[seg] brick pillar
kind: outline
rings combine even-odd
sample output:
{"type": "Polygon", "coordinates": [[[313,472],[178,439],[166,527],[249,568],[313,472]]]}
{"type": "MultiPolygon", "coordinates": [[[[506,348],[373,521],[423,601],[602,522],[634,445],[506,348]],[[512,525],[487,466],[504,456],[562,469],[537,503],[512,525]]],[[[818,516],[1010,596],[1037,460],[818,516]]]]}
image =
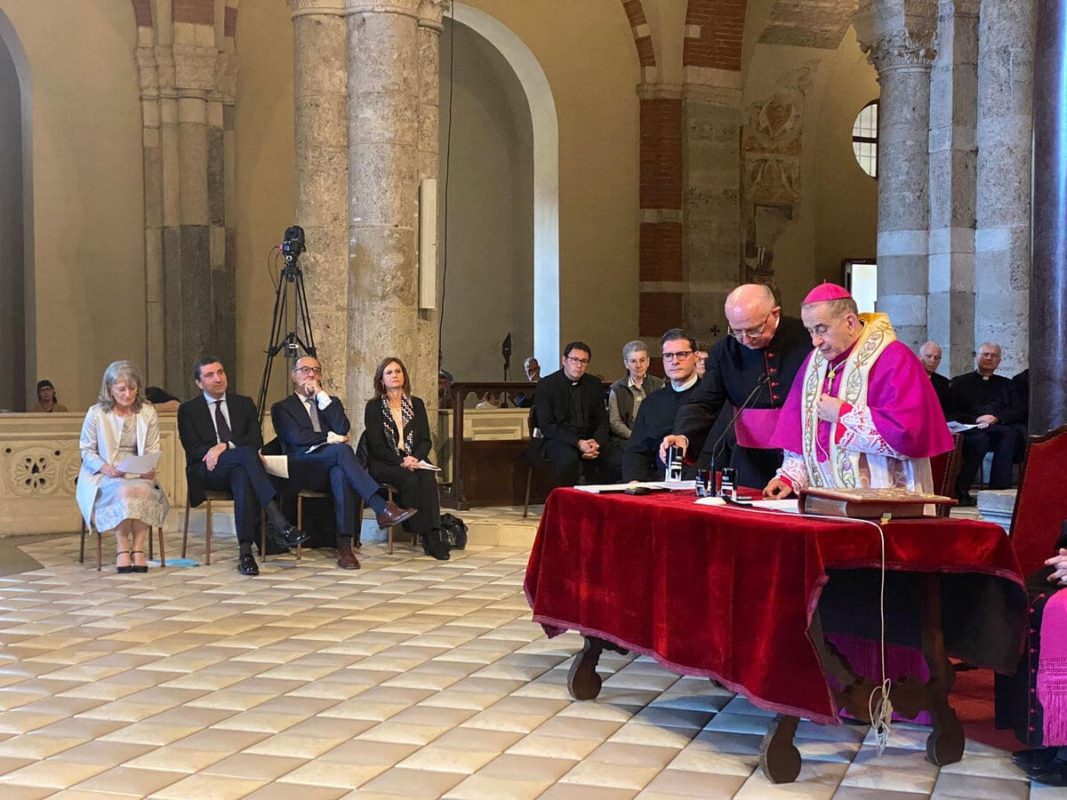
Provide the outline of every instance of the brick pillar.
{"type": "Polygon", "coordinates": [[[687,11],[682,98],[683,117],[682,140],[684,171],[683,178],[684,262],[686,301],[684,324],[703,341],[716,338],[727,329],[723,308],[726,295],[739,284],[741,265],[741,170],[740,143],[741,65],[742,36],[746,6],[744,0],[691,0],[687,11]]]}

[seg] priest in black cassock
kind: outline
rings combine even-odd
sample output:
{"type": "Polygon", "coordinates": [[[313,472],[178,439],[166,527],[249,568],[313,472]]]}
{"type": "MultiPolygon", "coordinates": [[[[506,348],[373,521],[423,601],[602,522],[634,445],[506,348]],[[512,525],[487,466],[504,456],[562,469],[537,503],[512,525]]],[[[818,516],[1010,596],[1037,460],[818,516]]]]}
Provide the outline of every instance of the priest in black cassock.
{"type": "Polygon", "coordinates": [[[728,334],[715,344],[708,356],[705,375],[676,416],[672,434],[664,437],[659,448],[662,458],[671,444],[686,447],[687,459],[703,464],[716,460],[715,467],[722,467],[720,446],[708,433],[727,402],[735,409],[744,408],[735,422],[736,441],[729,464],[737,471],[735,480],[742,486],[762,487],[772,478],[782,461],[782,451],[769,448],[768,444],[793,381],[812,346],[810,337],[799,319],[784,316],[771,289],[763,284],[744,284],[732,291],[725,301],[725,313],[729,326],[728,334]]]}
{"type": "MultiPolygon", "coordinates": [[[[668,379],[667,386],[649,394],[641,403],[622,456],[622,481],[644,481],[663,480],[665,471],[665,462],[659,458],[659,444],[672,430],[677,409],[693,394],[698,383],[697,368],[698,359],[696,341],[682,329],[676,328],[667,331],[661,338],[661,347],[664,370],[668,379]]],[[[682,477],[691,477],[684,473],[682,477]]]]}

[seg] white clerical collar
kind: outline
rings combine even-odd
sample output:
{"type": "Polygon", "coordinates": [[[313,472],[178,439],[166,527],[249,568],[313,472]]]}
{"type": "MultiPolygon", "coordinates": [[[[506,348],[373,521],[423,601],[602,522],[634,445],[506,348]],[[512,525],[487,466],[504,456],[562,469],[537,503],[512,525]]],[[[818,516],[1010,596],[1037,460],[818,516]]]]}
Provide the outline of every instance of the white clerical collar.
{"type": "Polygon", "coordinates": [[[699,381],[699,377],[695,371],[686,382],[681,387],[676,387],[672,380],[671,385],[672,389],[677,392],[684,392],[691,388],[699,381]]]}

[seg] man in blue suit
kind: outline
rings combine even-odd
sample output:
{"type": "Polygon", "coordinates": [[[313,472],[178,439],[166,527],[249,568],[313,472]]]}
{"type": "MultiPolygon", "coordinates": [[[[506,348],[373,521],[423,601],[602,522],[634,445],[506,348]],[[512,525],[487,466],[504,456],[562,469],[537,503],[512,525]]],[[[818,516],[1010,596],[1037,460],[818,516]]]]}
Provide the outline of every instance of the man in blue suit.
{"type": "Polygon", "coordinates": [[[295,392],[272,406],[271,414],[276,434],[288,459],[290,479],[296,488],[330,493],[333,497],[337,527],[338,567],[357,570],[360,566],[351,545],[352,538],[358,538],[355,494],[376,512],[378,525],[383,528],[403,522],[414,514],[416,510],[400,508],[379,493],[381,488],[359,462],[349,443],[350,423],[340,399],[325,392],[321,386],[322,368],[317,358],[304,356],[297,360],[290,375],[295,392]]]}

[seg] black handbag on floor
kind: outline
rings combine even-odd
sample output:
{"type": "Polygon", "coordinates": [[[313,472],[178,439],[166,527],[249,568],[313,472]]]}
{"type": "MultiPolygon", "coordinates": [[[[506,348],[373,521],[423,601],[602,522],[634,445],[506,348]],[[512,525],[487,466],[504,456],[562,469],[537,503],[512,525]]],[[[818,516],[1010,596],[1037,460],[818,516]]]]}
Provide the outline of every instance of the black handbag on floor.
{"type": "Polygon", "coordinates": [[[449,546],[452,549],[464,550],[466,546],[468,537],[468,527],[461,519],[450,513],[445,513],[441,515],[441,537],[449,546]]]}

